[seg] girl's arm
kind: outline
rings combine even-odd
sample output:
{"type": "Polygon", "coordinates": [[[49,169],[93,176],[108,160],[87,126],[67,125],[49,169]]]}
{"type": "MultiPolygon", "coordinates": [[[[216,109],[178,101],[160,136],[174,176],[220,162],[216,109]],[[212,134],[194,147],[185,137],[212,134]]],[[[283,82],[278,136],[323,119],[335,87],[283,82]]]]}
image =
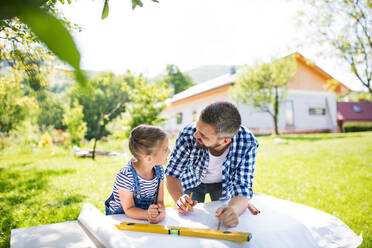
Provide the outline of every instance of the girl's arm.
{"type": "Polygon", "coordinates": [[[148,211],[135,207],[135,204],[133,198],[133,192],[130,192],[119,188],[118,190],[121,204],[126,215],[131,218],[135,219],[148,220],[148,211]]]}

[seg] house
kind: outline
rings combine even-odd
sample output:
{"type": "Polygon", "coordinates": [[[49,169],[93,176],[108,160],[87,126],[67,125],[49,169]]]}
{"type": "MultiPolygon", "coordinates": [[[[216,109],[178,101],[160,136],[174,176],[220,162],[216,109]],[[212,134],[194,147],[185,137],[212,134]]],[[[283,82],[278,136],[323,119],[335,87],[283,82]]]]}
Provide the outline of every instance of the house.
{"type": "Polygon", "coordinates": [[[372,123],[372,102],[365,102],[361,101],[363,102],[337,102],[337,116],[338,130],[341,131],[344,124],[349,123],[372,123]]]}
{"type": "MultiPolygon", "coordinates": [[[[347,87],[339,83],[334,92],[330,92],[327,88],[327,80],[336,80],[300,54],[296,52],[297,71],[294,77],[288,84],[288,92],[286,100],[280,104],[279,109],[278,127],[280,132],[285,133],[298,133],[336,131],[337,123],[337,115],[336,94],[344,94],[350,91],[347,87]]],[[[245,104],[238,103],[230,97],[228,91],[233,85],[238,75],[232,70],[231,72],[208,81],[196,85],[186,90],[175,95],[168,100],[168,107],[162,112],[162,116],[167,117],[168,121],[164,124],[163,128],[172,133],[178,132],[186,125],[196,120],[201,110],[208,104],[218,101],[229,101],[234,103],[238,108],[242,117],[242,124],[247,127],[255,133],[264,134],[273,132],[274,126],[272,117],[268,113],[259,111],[245,104]]]]}

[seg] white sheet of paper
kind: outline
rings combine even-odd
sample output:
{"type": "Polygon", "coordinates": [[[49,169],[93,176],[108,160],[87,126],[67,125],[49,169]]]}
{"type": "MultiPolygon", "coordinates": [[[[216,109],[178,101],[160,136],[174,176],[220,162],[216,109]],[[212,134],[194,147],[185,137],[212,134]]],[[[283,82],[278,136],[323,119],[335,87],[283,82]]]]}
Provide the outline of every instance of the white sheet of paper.
{"type": "MultiPolygon", "coordinates": [[[[183,247],[188,248],[193,247],[216,247],[220,248],[235,247],[244,247],[257,248],[272,247],[281,248],[302,247],[337,248],[335,247],[352,248],[358,247],[363,242],[362,235],[358,236],[346,225],[336,217],[310,207],[262,194],[255,193],[251,201],[262,213],[254,215],[247,210],[240,216],[238,226],[226,230],[249,232],[253,235],[250,242],[234,242],[230,241],[166,235],[118,230],[114,225],[124,222],[148,223],[144,221],[131,219],[124,215],[118,215],[106,216],[91,204],[85,204],[77,220],[102,243],[107,247],[135,247],[146,248],[183,247]]],[[[13,229],[11,233],[11,248],[28,247],[95,247],[79,224],[75,221],[17,229],[13,229]]],[[[196,205],[193,213],[181,216],[174,207],[166,208],[166,218],[158,224],[162,225],[217,229],[218,222],[215,216],[215,210],[224,204],[220,201],[196,205]]]]}
{"type": "MultiPolygon", "coordinates": [[[[111,238],[107,237],[112,247],[164,247],[164,244],[177,247],[275,247],[279,248],[302,247],[325,247],[348,247],[353,248],[359,246],[362,242],[362,237],[357,235],[346,225],[340,220],[333,216],[310,207],[262,194],[255,194],[251,201],[262,213],[253,216],[247,209],[239,218],[239,226],[227,229],[233,231],[252,232],[252,240],[248,242],[237,242],[189,237],[181,237],[147,233],[124,231],[107,232],[106,236],[111,236],[111,238]]],[[[220,202],[210,202],[212,203],[199,204],[194,207],[194,212],[186,215],[182,215],[177,212],[176,208],[172,207],[166,209],[166,218],[158,224],[163,225],[202,228],[217,229],[218,222],[215,216],[215,211],[225,203],[220,202]]],[[[134,220],[123,215],[104,216],[107,223],[116,224],[123,222],[127,222],[148,223],[145,221],[134,220]]]]}

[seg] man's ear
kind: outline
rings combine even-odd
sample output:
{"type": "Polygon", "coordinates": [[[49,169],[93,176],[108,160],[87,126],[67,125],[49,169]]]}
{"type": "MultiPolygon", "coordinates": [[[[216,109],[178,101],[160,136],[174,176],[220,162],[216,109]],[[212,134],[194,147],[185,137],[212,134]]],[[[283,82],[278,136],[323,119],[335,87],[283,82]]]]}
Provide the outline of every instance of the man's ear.
{"type": "Polygon", "coordinates": [[[230,144],[232,142],[232,138],[224,138],[223,143],[226,145],[230,144]]]}

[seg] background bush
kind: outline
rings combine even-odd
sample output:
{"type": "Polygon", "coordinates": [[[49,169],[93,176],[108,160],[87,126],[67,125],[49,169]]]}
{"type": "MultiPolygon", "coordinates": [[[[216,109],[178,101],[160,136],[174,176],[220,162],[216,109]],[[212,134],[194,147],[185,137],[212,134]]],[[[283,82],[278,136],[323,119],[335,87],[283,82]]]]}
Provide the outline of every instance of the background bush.
{"type": "Polygon", "coordinates": [[[372,131],[372,123],[347,123],[343,125],[343,132],[353,132],[368,131],[372,131]]]}

